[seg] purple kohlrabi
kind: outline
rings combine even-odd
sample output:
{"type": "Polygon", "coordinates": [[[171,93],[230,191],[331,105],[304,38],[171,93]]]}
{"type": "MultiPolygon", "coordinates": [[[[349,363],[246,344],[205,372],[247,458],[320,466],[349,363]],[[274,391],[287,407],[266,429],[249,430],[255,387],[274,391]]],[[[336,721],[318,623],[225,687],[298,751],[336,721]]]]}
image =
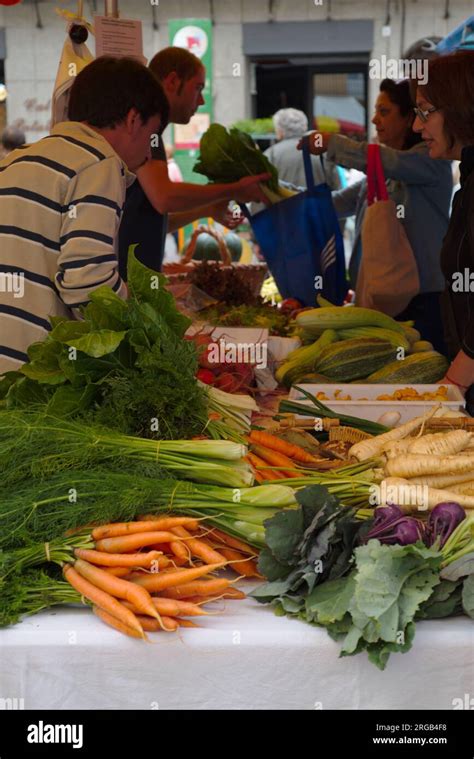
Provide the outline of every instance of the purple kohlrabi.
{"type": "Polygon", "coordinates": [[[439,539],[439,547],[442,548],[450,536],[466,516],[464,509],[458,503],[452,502],[443,502],[434,507],[429,516],[426,527],[425,536],[425,543],[429,548],[439,539]]]}
{"type": "Polygon", "coordinates": [[[393,545],[394,544],[406,545],[411,544],[423,539],[424,531],[423,524],[418,520],[412,517],[405,516],[402,510],[397,505],[390,505],[377,508],[374,513],[374,521],[370,530],[367,534],[365,540],[367,542],[372,539],[378,539],[381,543],[393,545]]]}

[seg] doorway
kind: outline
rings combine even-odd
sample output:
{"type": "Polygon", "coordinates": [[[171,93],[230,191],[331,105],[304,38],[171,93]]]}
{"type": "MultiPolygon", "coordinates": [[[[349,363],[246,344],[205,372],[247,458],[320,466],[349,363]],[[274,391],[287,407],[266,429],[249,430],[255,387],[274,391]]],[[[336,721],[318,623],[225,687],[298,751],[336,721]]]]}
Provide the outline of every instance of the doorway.
{"type": "Polygon", "coordinates": [[[268,118],[281,108],[295,108],[306,113],[311,127],[361,138],[366,137],[368,126],[368,65],[361,63],[332,63],[326,59],[323,63],[318,63],[317,59],[305,65],[299,65],[294,58],[292,61],[279,59],[255,60],[250,64],[254,67],[252,103],[252,118],[268,118]]]}

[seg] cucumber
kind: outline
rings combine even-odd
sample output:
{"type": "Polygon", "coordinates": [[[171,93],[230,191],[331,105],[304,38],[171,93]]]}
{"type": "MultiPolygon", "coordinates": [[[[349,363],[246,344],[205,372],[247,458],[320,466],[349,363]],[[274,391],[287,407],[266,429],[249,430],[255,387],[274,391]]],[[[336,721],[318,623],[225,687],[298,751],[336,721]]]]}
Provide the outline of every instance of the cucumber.
{"type": "Polygon", "coordinates": [[[415,353],[407,356],[402,360],[396,360],[372,374],[366,380],[367,383],[391,384],[433,384],[441,380],[444,376],[449,366],[449,361],[442,355],[434,351],[425,351],[427,352],[415,353]]]}
{"type": "Polygon", "coordinates": [[[316,372],[320,373],[337,382],[349,382],[366,377],[394,360],[397,356],[399,349],[388,342],[374,338],[361,338],[341,341],[328,346],[323,350],[315,367],[316,372]]]}

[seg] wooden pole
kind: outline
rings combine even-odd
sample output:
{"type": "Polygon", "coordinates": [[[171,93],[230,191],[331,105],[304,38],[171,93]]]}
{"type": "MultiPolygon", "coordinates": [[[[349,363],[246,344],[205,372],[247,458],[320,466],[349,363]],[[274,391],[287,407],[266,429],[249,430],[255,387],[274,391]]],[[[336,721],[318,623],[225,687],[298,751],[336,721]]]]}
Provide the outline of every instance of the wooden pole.
{"type": "Polygon", "coordinates": [[[118,0],[105,0],[105,16],[112,18],[119,18],[118,0]]]}

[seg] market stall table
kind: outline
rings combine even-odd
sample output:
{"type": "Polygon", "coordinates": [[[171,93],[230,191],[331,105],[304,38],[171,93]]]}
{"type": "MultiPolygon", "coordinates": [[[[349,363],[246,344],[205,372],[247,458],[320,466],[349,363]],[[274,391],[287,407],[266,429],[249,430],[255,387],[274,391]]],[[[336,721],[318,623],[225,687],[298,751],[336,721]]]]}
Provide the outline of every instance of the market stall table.
{"type": "Polygon", "coordinates": [[[0,631],[0,698],[24,698],[24,709],[296,709],[300,710],[331,709],[452,709],[454,698],[464,703],[466,694],[472,694],[474,685],[474,631],[471,619],[464,617],[418,623],[413,649],[408,654],[392,656],[384,673],[369,663],[365,654],[338,659],[339,645],[328,637],[326,631],[296,620],[278,617],[268,608],[247,599],[243,601],[227,601],[224,612],[198,621],[203,629],[183,629],[177,634],[152,634],[150,644],[134,640],[105,627],[89,610],[71,607],[48,611],[26,619],[17,626],[0,631]]]}

